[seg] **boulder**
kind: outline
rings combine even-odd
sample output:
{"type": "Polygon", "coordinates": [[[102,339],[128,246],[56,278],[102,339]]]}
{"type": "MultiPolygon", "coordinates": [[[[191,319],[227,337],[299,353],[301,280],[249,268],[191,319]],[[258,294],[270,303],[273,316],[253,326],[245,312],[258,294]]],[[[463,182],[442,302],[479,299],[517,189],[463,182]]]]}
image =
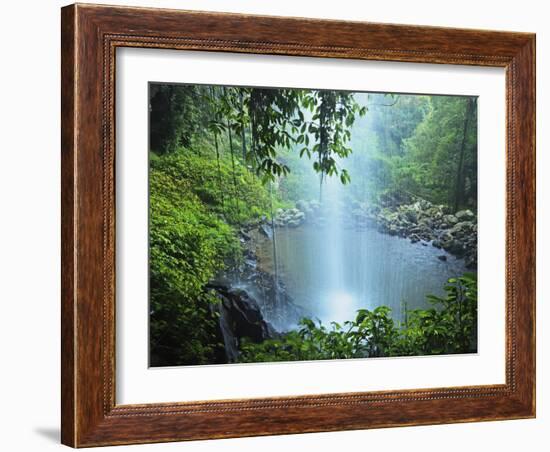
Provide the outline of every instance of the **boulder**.
{"type": "Polygon", "coordinates": [[[240,236],[243,241],[247,242],[251,240],[251,237],[249,233],[242,228],[241,229],[239,232],[240,236]]]}
{"type": "Polygon", "coordinates": [[[457,222],[458,224],[458,220],[456,216],[452,215],[448,214],[450,215],[446,215],[443,217],[443,221],[451,226],[456,224],[457,222]]]}
{"type": "Polygon", "coordinates": [[[273,231],[271,226],[269,224],[265,223],[261,223],[258,229],[259,229],[259,232],[269,239],[272,239],[273,235],[273,231]]]}
{"type": "Polygon", "coordinates": [[[309,207],[313,210],[318,210],[320,207],[320,202],[317,200],[311,200],[309,203],[309,207]]]}
{"type": "Polygon", "coordinates": [[[475,215],[474,214],[471,210],[467,209],[468,210],[463,210],[456,213],[455,215],[459,222],[460,221],[470,221],[475,219],[475,215]]]}
{"type": "Polygon", "coordinates": [[[458,257],[463,257],[465,253],[465,251],[464,247],[460,241],[456,240],[452,240],[443,244],[443,248],[448,252],[458,257]]]}
{"type": "Polygon", "coordinates": [[[471,222],[467,221],[462,221],[454,225],[450,232],[451,234],[455,233],[459,231],[468,231],[472,230],[472,228],[473,224],[471,222]]]}
{"type": "Polygon", "coordinates": [[[419,226],[420,225],[424,228],[432,229],[433,227],[433,222],[431,218],[429,217],[424,217],[426,218],[422,218],[419,222],[419,226]]]}
{"type": "Polygon", "coordinates": [[[475,254],[477,243],[475,234],[477,230],[477,218],[474,212],[468,209],[462,210],[453,214],[449,208],[443,205],[434,204],[426,200],[416,199],[403,200],[398,193],[385,193],[379,197],[378,205],[368,206],[363,203],[351,202],[349,210],[349,216],[352,222],[352,226],[360,228],[372,224],[380,231],[387,234],[407,238],[413,243],[431,244],[438,249],[443,249],[454,256],[465,259],[465,265],[476,266],[475,258],[469,259],[471,253],[475,254]]]}
{"type": "Polygon", "coordinates": [[[239,341],[243,338],[247,338],[254,342],[258,343],[273,337],[275,332],[272,326],[265,321],[256,301],[245,291],[241,289],[218,288],[222,301],[220,309],[220,318],[231,331],[234,337],[239,341]]]}
{"type": "Polygon", "coordinates": [[[465,258],[465,265],[467,269],[472,270],[477,268],[477,257],[476,253],[472,253],[474,254],[467,255],[465,258]]]}
{"type": "Polygon", "coordinates": [[[305,214],[304,212],[298,211],[297,213],[293,215],[292,219],[295,221],[302,221],[304,220],[306,215],[305,214]]]}
{"type": "Polygon", "coordinates": [[[412,234],[409,238],[411,242],[412,243],[416,243],[420,241],[421,240],[419,236],[415,234],[412,234]]]}
{"type": "Polygon", "coordinates": [[[303,200],[300,200],[296,202],[296,208],[302,212],[310,208],[307,201],[303,200]]]}
{"type": "Polygon", "coordinates": [[[404,211],[404,213],[403,217],[408,221],[412,223],[417,223],[418,219],[418,216],[417,211],[410,209],[412,210],[408,210],[404,211]]]}
{"type": "Polygon", "coordinates": [[[416,210],[426,210],[431,208],[432,206],[432,204],[428,201],[423,199],[418,201],[412,206],[414,206],[416,210]]]}

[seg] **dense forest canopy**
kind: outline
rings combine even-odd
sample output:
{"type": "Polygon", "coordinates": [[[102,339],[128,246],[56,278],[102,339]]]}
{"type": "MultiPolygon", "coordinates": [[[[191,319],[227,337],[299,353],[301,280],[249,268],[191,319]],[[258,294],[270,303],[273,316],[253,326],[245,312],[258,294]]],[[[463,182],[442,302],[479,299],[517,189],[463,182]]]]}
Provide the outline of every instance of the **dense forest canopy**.
{"type": "MultiPolygon", "coordinates": [[[[376,205],[389,196],[407,196],[443,206],[448,213],[477,208],[477,106],[475,97],[395,95],[326,90],[282,89],[164,84],[151,83],[149,88],[150,140],[150,210],[151,361],[153,365],[223,362],[223,339],[219,334],[216,294],[208,284],[224,269],[240,265],[245,258],[239,236],[240,228],[264,218],[273,220],[277,208],[292,208],[301,200],[323,199],[323,184],[329,177],[349,186],[347,202],[376,205]]],[[[249,343],[242,359],[248,359],[267,350],[253,350],[249,343]]],[[[316,327],[308,323],[302,338],[313,335],[316,327]]]]}
{"type": "Polygon", "coordinates": [[[388,189],[406,191],[433,202],[447,204],[455,211],[465,207],[477,207],[477,118],[476,97],[371,94],[336,91],[150,84],[150,148],[153,153],[163,155],[182,148],[193,149],[192,143],[201,141],[214,148],[231,154],[235,164],[242,164],[260,176],[265,183],[290,173],[288,160],[306,156],[321,177],[336,175],[345,183],[350,181],[349,166],[369,172],[370,195],[375,196],[388,189]],[[361,150],[353,156],[353,149],[361,150]],[[351,161],[339,164],[347,158],[351,161]]]}

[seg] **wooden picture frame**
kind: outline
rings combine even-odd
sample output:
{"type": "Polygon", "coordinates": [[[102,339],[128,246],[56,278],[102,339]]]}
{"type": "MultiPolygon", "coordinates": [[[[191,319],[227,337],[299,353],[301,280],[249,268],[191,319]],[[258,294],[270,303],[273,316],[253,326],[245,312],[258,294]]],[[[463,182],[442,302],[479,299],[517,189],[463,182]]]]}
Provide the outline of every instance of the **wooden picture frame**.
{"type": "Polygon", "coordinates": [[[534,34],[321,20],[75,4],[62,8],[62,373],[62,443],[78,447],[358,429],[412,425],[527,418],[535,417],[535,38],[534,34]],[[201,402],[180,402],[140,405],[116,405],[115,400],[115,95],[115,50],[120,47],[136,47],[227,52],[503,67],[506,71],[506,384],[499,385],[335,394],[201,402]]]}

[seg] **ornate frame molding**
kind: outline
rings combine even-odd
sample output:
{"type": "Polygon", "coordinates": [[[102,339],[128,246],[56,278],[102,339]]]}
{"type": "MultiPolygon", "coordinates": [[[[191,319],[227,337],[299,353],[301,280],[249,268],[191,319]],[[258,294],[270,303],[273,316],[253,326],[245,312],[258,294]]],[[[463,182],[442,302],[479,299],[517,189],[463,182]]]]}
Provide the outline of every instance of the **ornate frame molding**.
{"type": "Polygon", "coordinates": [[[321,431],[534,417],[535,413],[535,37],[531,34],[287,18],[85,5],[78,4],[62,8],[62,423],[62,442],[73,447],[321,431]],[[507,142],[506,267],[506,384],[500,385],[234,400],[138,405],[115,405],[115,393],[115,94],[116,49],[121,46],[308,56],[506,67],[507,142]]]}

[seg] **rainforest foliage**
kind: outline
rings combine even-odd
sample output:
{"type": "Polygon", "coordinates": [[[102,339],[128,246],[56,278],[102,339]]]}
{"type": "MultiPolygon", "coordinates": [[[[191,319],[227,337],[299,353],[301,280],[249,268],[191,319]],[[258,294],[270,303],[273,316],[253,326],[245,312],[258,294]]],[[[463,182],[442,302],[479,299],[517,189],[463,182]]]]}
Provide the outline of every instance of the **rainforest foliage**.
{"type": "MultiPolygon", "coordinates": [[[[477,196],[476,167],[477,99],[468,97],[361,94],[339,91],[162,84],[151,83],[149,89],[150,183],[150,321],[151,365],[201,364],[223,362],[223,339],[219,334],[217,299],[209,284],[220,272],[239,265],[244,258],[238,232],[241,227],[272,217],[278,207],[292,207],[301,198],[311,199],[322,196],[323,180],[328,177],[338,177],[341,183],[350,185],[350,196],[357,200],[375,202],[386,192],[402,191],[448,207],[452,212],[467,207],[475,209],[477,196]],[[311,178],[316,178],[318,191],[312,191],[311,178]]],[[[385,307],[371,311],[359,311],[355,320],[327,327],[305,318],[299,330],[261,344],[244,343],[241,360],[285,360],[364,356],[389,356],[397,354],[454,353],[472,348],[468,341],[475,326],[475,278],[466,277],[448,283],[446,298],[432,298],[434,309],[424,311],[410,311],[405,322],[395,322],[385,307]]]]}
{"type": "Polygon", "coordinates": [[[301,321],[299,330],[287,333],[278,338],[265,341],[259,344],[246,341],[242,346],[241,362],[312,360],[425,355],[465,353],[478,350],[475,342],[477,323],[477,281],[474,274],[465,274],[464,276],[450,279],[445,287],[446,296],[442,297],[429,295],[428,299],[433,307],[425,310],[419,309],[407,310],[403,321],[395,321],[391,316],[391,309],[385,306],[378,307],[371,311],[364,309],[358,310],[355,319],[342,323],[332,322],[329,326],[306,318],[301,321]]]}

